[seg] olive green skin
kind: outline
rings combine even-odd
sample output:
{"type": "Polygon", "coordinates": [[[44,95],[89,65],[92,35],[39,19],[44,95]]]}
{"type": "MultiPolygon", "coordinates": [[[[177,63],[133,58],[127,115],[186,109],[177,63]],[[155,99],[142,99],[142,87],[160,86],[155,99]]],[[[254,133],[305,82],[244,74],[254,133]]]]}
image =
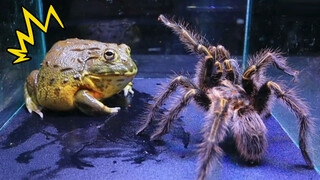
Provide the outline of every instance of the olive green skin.
{"type": "Polygon", "coordinates": [[[46,55],[39,70],[32,71],[27,79],[25,86],[25,98],[27,107],[29,111],[35,111],[41,116],[38,112],[41,112],[42,107],[53,110],[62,111],[70,110],[77,107],[86,114],[91,114],[95,112],[113,113],[118,111],[118,110],[104,106],[99,100],[110,97],[124,89],[128,84],[130,85],[137,72],[137,67],[130,55],[130,48],[124,44],[119,45],[112,43],[103,43],[98,41],[77,39],[76,38],[56,42],[46,55]]]}

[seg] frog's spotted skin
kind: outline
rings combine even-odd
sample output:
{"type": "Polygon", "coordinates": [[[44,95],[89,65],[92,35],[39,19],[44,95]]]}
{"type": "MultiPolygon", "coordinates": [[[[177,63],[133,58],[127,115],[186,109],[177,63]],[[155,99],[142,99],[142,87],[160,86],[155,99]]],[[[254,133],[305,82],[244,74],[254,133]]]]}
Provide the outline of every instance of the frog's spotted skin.
{"type": "Polygon", "coordinates": [[[130,48],[124,44],[119,45],[111,43],[104,43],[92,40],[70,39],[57,42],[50,50],[43,61],[39,70],[33,71],[28,77],[25,86],[25,99],[27,108],[30,112],[34,111],[42,117],[41,111],[42,107],[53,110],[64,111],[70,110],[76,107],[87,114],[106,113],[113,113],[118,112],[119,108],[110,108],[102,104],[99,100],[109,97],[125,89],[125,92],[133,92],[131,82],[137,72],[137,68],[130,54],[130,48]]]}

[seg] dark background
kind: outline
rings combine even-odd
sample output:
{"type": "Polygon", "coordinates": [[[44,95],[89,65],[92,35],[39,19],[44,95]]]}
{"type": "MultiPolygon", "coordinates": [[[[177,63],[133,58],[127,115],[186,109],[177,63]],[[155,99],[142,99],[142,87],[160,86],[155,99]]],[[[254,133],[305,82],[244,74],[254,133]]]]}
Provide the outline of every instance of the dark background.
{"type": "MultiPolygon", "coordinates": [[[[134,49],[133,53],[138,54],[186,54],[177,37],[158,22],[157,18],[159,14],[166,14],[170,16],[174,15],[178,19],[183,19],[191,24],[191,27],[195,29],[206,37],[213,44],[223,44],[234,55],[242,55],[243,47],[246,6],[246,0],[220,0],[214,1],[202,0],[198,1],[156,0],[139,1],[125,0],[76,0],[66,1],[60,0],[50,1],[44,0],[44,12],[46,12],[50,4],[54,6],[66,26],[66,30],[61,30],[57,23],[51,23],[52,27],[46,36],[48,48],[57,40],[72,37],[91,39],[107,42],[111,42],[126,43],[134,49]]],[[[249,52],[252,53],[262,48],[279,48],[289,55],[316,55],[320,46],[319,40],[320,26],[320,1],[316,0],[254,0],[252,8],[252,17],[249,52]]]]}
{"type": "Polygon", "coordinates": [[[70,37],[74,37],[90,39],[95,39],[100,41],[109,42],[126,43],[133,49],[132,53],[139,54],[185,54],[185,52],[177,37],[156,20],[161,13],[169,16],[174,16],[178,19],[183,19],[191,24],[192,27],[206,36],[208,40],[214,44],[219,43],[224,45],[237,54],[242,54],[245,15],[246,7],[246,0],[234,1],[185,1],[163,0],[134,1],[130,0],[116,0],[112,1],[100,0],[80,0],[64,1],[60,0],[58,1],[44,1],[44,13],[51,3],[52,4],[65,24],[66,30],[61,30],[57,23],[52,23],[52,29],[48,32],[47,39],[48,48],[59,39],[64,39],[70,37]],[[241,24],[237,23],[237,19],[241,19],[241,24]],[[197,6],[197,8],[192,7],[197,6]]]}
{"type": "MultiPolygon", "coordinates": [[[[181,1],[177,0],[73,0],[67,1],[61,0],[43,0],[43,11],[45,17],[50,4],[53,5],[64,24],[66,28],[62,29],[52,17],[47,35],[45,35],[48,49],[58,40],[74,37],[110,42],[125,43],[132,47],[134,54],[186,54],[177,37],[157,21],[158,14],[174,15],[178,19],[183,19],[190,23],[192,27],[205,36],[213,44],[222,44],[234,55],[242,55],[243,47],[246,7],[246,0],[217,0],[213,1],[205,0],[194,1],[188,0],[181,1]]],[[[266,47],[280,48],[289,55],[317,55],[320,47],[319,37],[320,31],[320,0],[253,0],[249,54],[266,47]]],[[[0,7],[0,29],[1,37],[0,48],[3,53],[7,47],[13,47],[17,40],[14,32],[16,28],[26,33],[21,11],[21,5],[28,7],[28,3],[5,0],[0,7]]],[[[37,9],[28,9],[35,14],[37,9]]]]}
{"type": "Polygon", "coordinates": [[[319,55],[320,43],[319,39],[320,37],[320,0],[255,0],[253,2],[253,11],[251,32],[250,51],[251,53],[262,48],[267,47],[279,48],[284,52],[290,55],[319,55]]]}

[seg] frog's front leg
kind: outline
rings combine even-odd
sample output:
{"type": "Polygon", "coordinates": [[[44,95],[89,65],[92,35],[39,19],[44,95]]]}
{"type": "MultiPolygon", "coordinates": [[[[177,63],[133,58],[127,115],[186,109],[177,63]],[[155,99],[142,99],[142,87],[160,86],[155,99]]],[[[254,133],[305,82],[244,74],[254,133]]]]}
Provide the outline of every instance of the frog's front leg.
{"type": "Polygon", "coordinates": [[[36,112],[42,119],[43,117],[43,113],[41,112],[42,108],[38,103],[36,99],[36,93],[37,79],[39,71],[37,70],[33,70],[28,77],[26,82],[24,86],[24,93],[26,106],[28,110],[29,113],[36,112]]]}
{"type": "Polygon", "coordinates": [[[75,105],[76,107],[84,113],[89,115],[104,114],[117,113],[120,109],[120,107],[116,107],[112,108],[105,106],[103,103],[91,96],[88,90],[79,90],[75,95],[74,99],[75,105]]]}
{"type": "Polygon", "coordinates": [[[134,93],[133,89],[132,86],[133,88],[133,83],[131,82],[129,82],[123,90],[124,94],[124,96],[127,96],[129,93],[133,95],[134,93]]]}

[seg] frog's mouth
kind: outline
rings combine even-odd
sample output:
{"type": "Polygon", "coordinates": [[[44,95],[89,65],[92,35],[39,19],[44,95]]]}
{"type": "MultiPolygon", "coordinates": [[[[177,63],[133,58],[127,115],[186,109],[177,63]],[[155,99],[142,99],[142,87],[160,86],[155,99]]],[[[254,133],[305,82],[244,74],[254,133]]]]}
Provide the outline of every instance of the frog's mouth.
{"type": "Polygon", "coordinates": [[[120,86],[124,86],[131,81],[132,81],[135,76],[135,74],[128,75],[120,74],[99,75],[95,74],[90,74],[86,76],[93,82],[93,83],[97,85],[102,83],[102,82],[107,84],[108,85],[120,86]]]}
{"type": "Polygon", "coordinates": [[[85,83],[90,84],[92,84],[88,86],[92,86],[99,87],[103,92],[108,86],[108,89],[113,88],[111,89],[118,90],[119,87],[120,89],[120,90],[130,82],[132,81],[136,74],[136,73],[129,72],[121,73],[111,72],[113,73],[84,73],[83,75],[85,83]]]}
{"type": "Polygon", "coordinates": [[[135,76],[137,73],[137,68],[131,68],[133,69],[128,70],[130,69],[123,71],[125,70],[121,71],[116,71],[108,69],[107,71],[90,71],[92,72],[88,71],[85,71],[84,74],[86,76],[103,77],[114,77],[119,76],[128,77],[135,76]]]}
{"type": "Polygon", "coordinates": [[[124,77],[128,77],[126,78],[132,77],[132,78],[137,74],[135,73],[125,73],[123,74],[117,73],[113,74],[88,74],[84,76],[87,76],[95,78],[105,78],[109,77],[107,78],[118,77],[122,77],[120,76],[124,77]]]}

